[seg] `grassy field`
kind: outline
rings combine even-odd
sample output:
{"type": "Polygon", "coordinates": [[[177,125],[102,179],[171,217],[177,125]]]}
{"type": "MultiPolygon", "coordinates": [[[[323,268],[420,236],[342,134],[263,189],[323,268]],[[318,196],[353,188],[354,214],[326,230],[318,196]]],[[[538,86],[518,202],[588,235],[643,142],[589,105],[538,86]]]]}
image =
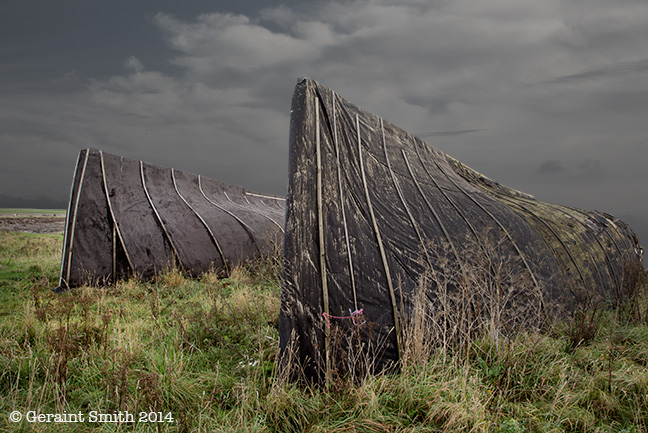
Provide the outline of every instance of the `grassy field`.
{"type": "Polygon", "coordinates": [[[299,387],[276,376],[277,324],[280,299],[279,260],[265,260],[237,270],[226,280],[209,273],[199,280],[189,280],[177,272],[169,272],[150,282],[128,280],[108,288],[85,287],[58,296],[50,291],[57,285],[62,235],[34,235],[0,231],[0,431],[53,432],[443,432],[648,432],[648,326],[645,281],[630,305],[613,311],[584,313],[570,321],[494,343],[486,336],[472,340],[461,355],[439,351],[409,361],[398,374],[385,374],[356,381],[340,379],[328,388],[299,387]]]}

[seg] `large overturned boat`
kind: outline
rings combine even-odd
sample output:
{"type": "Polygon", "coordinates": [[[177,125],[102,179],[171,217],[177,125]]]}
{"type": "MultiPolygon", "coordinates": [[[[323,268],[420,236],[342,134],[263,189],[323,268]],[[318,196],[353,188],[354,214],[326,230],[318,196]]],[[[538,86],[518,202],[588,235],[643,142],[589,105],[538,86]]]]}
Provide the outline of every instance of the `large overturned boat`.
{"type": "Polygon", "coordinates": [[[89,149],[80,152],[73,180],[65,229],[59,290],[88,283],[106,283],[134,275],[146,279],[164,270],[179,269],[193,277],[212,270],[226,276],[231,268],[249,259],[273,253],[281,249],[284,221],[284,198],[256,193],[203,176],[105,153],[99,150],[89,149]]]}
{"type": "Polygon", "coordinates": [[[416,303],[423,299],[425,316],[444,338],[489,326],[511,329],[535,325],[549,317],[562,317],[584,306],[618,301],[634,277],[629,269],[642,265],[637,237],[626,224],[609,214],[541,202],[529,195],[498,184],[387,121],[348,102],[328,88],[307,78],[298,82],[292,101],[289,184],[286,206],[286,225],[280,323],[280,344],[283,357],[297,362],[299,375],[315,383],[326,379],[332,371],[363,358],[374,372],[394,367],[406,349],[403,339],[414,315],[416,303]],[[352,354],[354,347],[362,354],[352,354]]]}

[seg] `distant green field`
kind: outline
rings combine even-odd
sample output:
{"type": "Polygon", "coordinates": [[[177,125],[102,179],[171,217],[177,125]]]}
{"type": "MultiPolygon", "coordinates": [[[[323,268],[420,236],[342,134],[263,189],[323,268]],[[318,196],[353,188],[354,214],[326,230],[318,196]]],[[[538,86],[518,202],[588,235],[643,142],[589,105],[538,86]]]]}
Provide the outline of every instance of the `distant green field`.
{"type": "Polygon", "coordinates": [[[58,216],[65,216],[67,210],[63,209],[35,209],[13,208],[0,208],[0,216],[6,216],[18,214],[19,215],[29,215],[34,216],[45,215],[50,216],[54,214],[58,216]]]}

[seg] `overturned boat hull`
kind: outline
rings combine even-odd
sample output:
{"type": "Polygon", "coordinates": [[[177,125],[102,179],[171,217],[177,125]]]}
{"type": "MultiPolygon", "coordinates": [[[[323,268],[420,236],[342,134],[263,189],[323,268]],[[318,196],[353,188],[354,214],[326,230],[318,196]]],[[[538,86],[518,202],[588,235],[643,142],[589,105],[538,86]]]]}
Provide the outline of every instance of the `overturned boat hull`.
{"type": "Polygon", "coordinates": [[[164,270],[179,269],[191,276],[197,276],[210,270],[226,275],[231,268],[249,259],[274,253],[280,249],[283,233],[285,199],[278,197],[254,193],[219,181],[190,173],[105,153],[99,150],[89,149],[80,152],[71,191],[65,231],[59,289],[95,282],[103,283],[134,275],[146,279],[164,270]]]}
{"type": "Polygon", "coordinates": [[[297,360],[299,375],[311,381],[322,381],[337,368],[349,363],[353,338],[370,369],[379,371],[395,366],[406,350],[404,336],[414,314],[418,291],[423,291],[424,313],[445,336],[473,330],[476,323],[497,323],[504,329],[537,324],[548,316],[562,316],[587,303],[594,304],[619,299],[632,278],[627,269],[640,263],[638,240],[626,224],[608,214],[539,202],[531,196],[500,185],[385,120],[346,101],[329,88],[305,78],[298,83],[292,100],[289,189],[286,206],[286,226],[280,324],[280,344],[283,357],[297,360]]]}

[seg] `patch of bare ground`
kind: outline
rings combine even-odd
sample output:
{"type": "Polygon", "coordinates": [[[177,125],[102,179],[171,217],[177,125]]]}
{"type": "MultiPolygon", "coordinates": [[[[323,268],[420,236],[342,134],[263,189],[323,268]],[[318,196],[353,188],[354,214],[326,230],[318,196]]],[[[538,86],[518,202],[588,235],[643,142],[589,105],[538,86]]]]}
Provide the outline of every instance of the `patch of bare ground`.
{"type": "Polygon", "coordinates": [[[0,230],[46,234],[47,233],[56,233],[64,231],[65,221],[65,216],[20,216],[6,216],[0,217],[0,230]]]}

